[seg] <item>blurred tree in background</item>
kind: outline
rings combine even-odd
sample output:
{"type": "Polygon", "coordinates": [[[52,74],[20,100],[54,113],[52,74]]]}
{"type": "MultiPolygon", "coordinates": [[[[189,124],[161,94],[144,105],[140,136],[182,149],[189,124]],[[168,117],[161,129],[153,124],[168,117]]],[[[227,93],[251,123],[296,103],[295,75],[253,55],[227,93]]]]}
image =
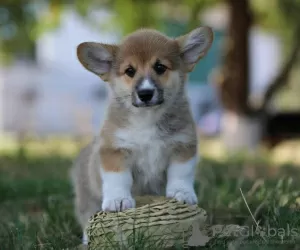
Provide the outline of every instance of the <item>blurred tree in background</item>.
{"type": "Polygon", "coordinates": [[[35,46],[36,39],[43,33],[59,26],[63,11],[70,6],[76,10],[85,20],[90,21],[92,25],[99,25],[89,18],[92,10],[111,9],[114,14],[112,20],[99,20],[108,30],[117,27],[125,35],[141,27],[149,27],[161,29],[166,19],[177,19],[186,23],[187,31],[192,29],[199,25],[199,16],[204,10],[217,4],[225,4],[229,11],[229,24],[224,49],[224,57],[223,64],[216,78],[219,93],[224,109],[239,116],[258,117],[265,113],[267,104],[273,96],[287,81],[291,71],[296,64],[300,48],[300,0],[275,0],[269,1],[251,0],[119,0],[32,0],[2,0],[0,4],[0,61],[5,62],[11,62],[16,58],[24,56],[34,58],[35,46]],[[266,92],[264,98],[255,107],[249,103],[249,47],[248,40],[250,27],[257,25],[280,36],[285,47],[285,62],[277,77],[266,92]]]}
{"type": "Polygon", "coordinates": [[[226,146],[235,149],[245,148],[250,149],[256,148],[263,141],[269,146],[275,146],[277,142],[288,137],[299,136],[300,130],[296,131],[291,130],[291,124],[298,122],[300,114],[277,115],[269,112],[268,106],[274,95],[281,87],[285,86],[292,71],[298,61],[300,48],[300,21],[299,17],[300,5],[300,1],[296,0],[288,0],[284,1],[278,0],[271,1],[245,0],[225,0],[229,11],[229,20],[228,35],[225,42],[223,64],[215,78],[219,95],[224,111],[223,115],[225,119],[222,125],[222,135],[226,146]],[[274,81],[270,83],[263,97],[251,103],[249,92],[250,88],[249,45],[249,38],[250,28],[256,25],[271,31],[278,35],[285,46],[284,50],[285,60],[274,81]]]}
{"type": "Polygon", "coordinates": [[[279,72],[277,77],[266,92],[260,108],[262,109],[266,108],[267,104],[276,92],[287,83],[289,77],[293,68],[297,65],[299,55],[300,47],[300,0],[288,0],[282,1],[278,0],[274,1],[265,1],[253,0],[253,2],[255,17],[254,21],[262,27],[266,29],[274,32],[280,36],[282,41],[284,45],[284,55],[285,63],[282,68],[281,72],[279,72]]]}

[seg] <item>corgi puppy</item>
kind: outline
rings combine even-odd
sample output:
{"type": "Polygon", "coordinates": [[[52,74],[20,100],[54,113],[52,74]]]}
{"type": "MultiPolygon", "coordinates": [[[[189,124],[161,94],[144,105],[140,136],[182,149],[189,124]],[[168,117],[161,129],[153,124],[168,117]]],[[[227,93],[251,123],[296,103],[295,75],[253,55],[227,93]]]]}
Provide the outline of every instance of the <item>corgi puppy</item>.
{"type": "Polygon", "coordinates": [[[85,42],[80,44],[77,49],[78,59],[87,70],[95,74],[108,83],[110,96],[107,112],[99,135],[92,142],[82,149],[72,168],[72,179],[75,191],[75,208],[77,217],[83,229],[84,235],[83,243],[87,245],[87,236],[84,231],[88,223],[89,218],[99,210],[108,211],[120,211],[135,207],[135,195],[162,195],[190,204],[198,203],[194,188],[194,175],[198,157],[198,145],[196,127],[193,120],[185,88],[188,73],[192,71],[199,60],[206,55],[213,41],[213,30],[208,27],[199,27],[185,35],[175,38],[171,38],[155,30],[149,29],[140,29],[125,37],[119,45],[90,42],[85,42]]]}

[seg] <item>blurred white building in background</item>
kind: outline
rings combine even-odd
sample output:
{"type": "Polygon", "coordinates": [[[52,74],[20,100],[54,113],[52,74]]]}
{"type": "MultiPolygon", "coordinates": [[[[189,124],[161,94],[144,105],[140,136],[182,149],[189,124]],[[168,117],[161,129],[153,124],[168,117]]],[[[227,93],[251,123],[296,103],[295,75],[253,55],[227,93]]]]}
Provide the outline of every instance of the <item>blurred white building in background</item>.
{"type": "MultiPolygon", "coordinates": [[[[56,30],[45,34],[37,43],[37,60],[35,64],[24,61],[18,61],[12,68],[0,70],[0,78],[2,109],[0,113],[1,119],[1,130],[12,132],[28,129],[39,135],[62,134],[83,134],[97,133],[105,110],[107,93],[105,84],[96,76],[84,69],[77,59],[76,48],[79,43],[86,41],[117,42],[121,35],[116,32],[100,31],[93,28],[74,12],[70,10],[65,12],[63,18],[61,26],[56,30]]],[[[275,75],[280,64],[280,43],[276,37],[262,32],[257,29],[253,29],[250,39],[251,49],[251,92],[259,95],[275,75]]],[[[192,109],[196,117],[198,109],[201,105],[206,105],[210,102],[217,102],[213,87],[207,83],[198,87],[188,86],[192,109]]],[[[218,10],[204,16],[204,20],[207,24],[217,28],[224,24],[224,13],[218,10]]],[[[109,14],[105,11],[97,13],[96,20],[102,20],[109,14]]],[[[204,120],[201,124],[208,127],[215,126],[204,120]]],[[[210,113],[210,120],[217,122],[219,119],[213,120],[210,113]]]]}

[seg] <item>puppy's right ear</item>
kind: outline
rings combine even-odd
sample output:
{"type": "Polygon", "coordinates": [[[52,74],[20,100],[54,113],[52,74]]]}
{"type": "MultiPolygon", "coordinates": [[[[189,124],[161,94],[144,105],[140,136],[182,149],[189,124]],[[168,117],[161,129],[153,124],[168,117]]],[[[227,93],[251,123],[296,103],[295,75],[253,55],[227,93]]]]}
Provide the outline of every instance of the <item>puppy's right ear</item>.
{"type": "Polygon", "coordinates": [[[77,56],[81,64],[88,70],[99,76],[104,81],[109,81],[110,73],[112,69],[112,64],[118,49],[118,46],[114,45],[106,44],[91,42],[85,42],[80,44],[77,48],[77,56]]]}

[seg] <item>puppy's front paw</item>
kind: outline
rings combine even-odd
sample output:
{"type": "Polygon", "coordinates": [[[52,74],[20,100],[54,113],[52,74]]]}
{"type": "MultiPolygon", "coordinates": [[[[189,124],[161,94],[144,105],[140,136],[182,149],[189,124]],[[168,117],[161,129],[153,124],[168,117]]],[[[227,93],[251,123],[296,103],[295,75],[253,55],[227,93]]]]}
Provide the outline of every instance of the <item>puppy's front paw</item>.
{"type": "Polygon", "coordinates": [[[187,203],[185,204],[193,205],[198,203],[198,200],[196,195],[194,191],[195,190],[184,189],[180,188],[176,189],[177,188],[172,188],[168,190],[166,196],[169,198],[173,198],[180,202],[187,203]]]}
{"type": "Polygon", "coordinates": [[[123,211],[130,208],[135,208],[135,200],[130,196],[126,197],[124,197],[108,198],[103,200],[102,205],[102,210],[105,211],[112,212],[123,211]]]}

